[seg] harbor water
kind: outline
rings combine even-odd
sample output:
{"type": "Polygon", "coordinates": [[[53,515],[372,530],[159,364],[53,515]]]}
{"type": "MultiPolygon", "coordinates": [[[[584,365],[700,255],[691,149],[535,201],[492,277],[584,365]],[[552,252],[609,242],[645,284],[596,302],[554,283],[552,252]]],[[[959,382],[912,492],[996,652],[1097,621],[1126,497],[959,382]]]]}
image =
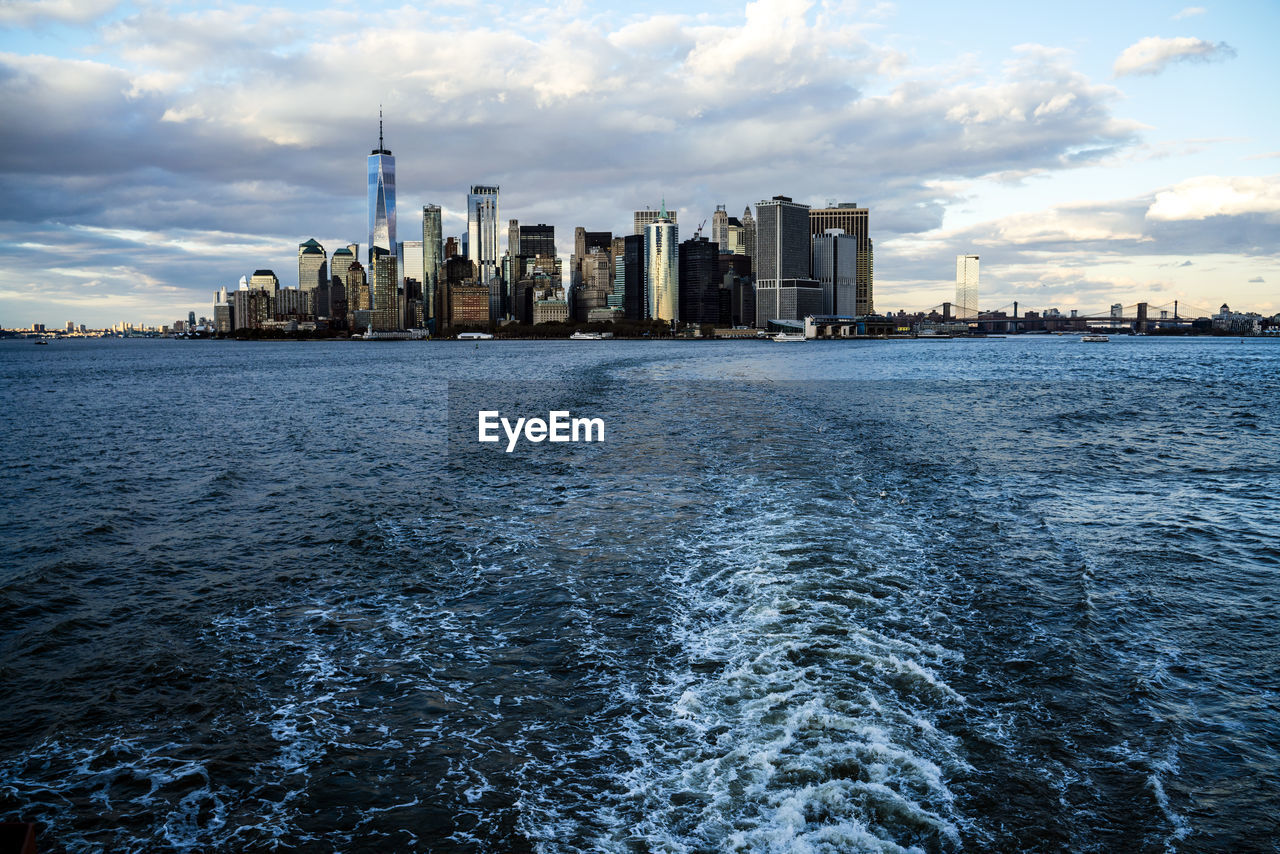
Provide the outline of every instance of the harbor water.
{"type": "Polygon", "coordinates": [[[981,340],[845,342],[235,342],[151,340],[0,341],[0,416],[7,466],[0,488],[0,818],[42,823],[41,851],[242,851],[635,852],[1276,851],[1280,831],[1280,340],[1029,337],[981,340]],[[572,444],[477,443],[478,411],[530,418],[558,410],[604,422],[604,442],[572,444]]]}

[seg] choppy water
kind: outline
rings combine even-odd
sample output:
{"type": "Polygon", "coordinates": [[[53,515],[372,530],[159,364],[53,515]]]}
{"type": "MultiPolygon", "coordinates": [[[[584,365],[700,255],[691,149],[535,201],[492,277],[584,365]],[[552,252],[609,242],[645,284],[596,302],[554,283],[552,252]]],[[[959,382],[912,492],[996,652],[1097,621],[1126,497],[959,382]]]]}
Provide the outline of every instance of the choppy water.
{"type": "Polygon", "coordinates": [[[0,412],[8,467],[0,486],[0,818],[44,822],[43,850],[807,852],[884,851],[1277,851],[1280,823],[1280,341],[1118,339],[1100,346],[1042,338],[957,342],[809,343],[506,342],[405,344],[122,341],[0,344],[0,412]],[[481,406],[533,416],[558,408],[607,420],[605,444],[524,447],[511,454],[471,441],[481,406]]]}

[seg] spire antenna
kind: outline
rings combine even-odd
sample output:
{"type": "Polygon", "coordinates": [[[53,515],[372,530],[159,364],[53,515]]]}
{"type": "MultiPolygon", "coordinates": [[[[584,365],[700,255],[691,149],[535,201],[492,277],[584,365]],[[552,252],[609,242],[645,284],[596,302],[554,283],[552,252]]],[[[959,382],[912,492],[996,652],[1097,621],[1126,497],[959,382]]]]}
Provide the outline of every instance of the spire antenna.
{"type": "Polygon", "coordinates": [[[379,112],[379,149],[384,149],[383,138],[383,115],[382,106],[380,103],[379,112]]]}

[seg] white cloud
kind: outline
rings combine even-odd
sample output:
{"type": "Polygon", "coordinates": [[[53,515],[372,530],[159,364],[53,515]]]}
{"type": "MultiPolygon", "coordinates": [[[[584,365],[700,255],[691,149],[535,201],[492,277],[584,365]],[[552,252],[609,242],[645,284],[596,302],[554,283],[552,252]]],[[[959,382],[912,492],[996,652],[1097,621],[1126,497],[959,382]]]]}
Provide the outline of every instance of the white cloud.
{"type": "Polygon", "coordinates": [[[1280,217],[1280,176],[1254,177],[1236,177],[1204,176],[1187,180],[1169,189],[1158,192],[1146,213],[1148,219],[1158,221],[1194,221],[1216,216],[1264,215],[1269,219],[1280,217]]]}
{"type": "Polygon", "coordinates": [[[1195,6],[1190,6],[1184,8],[1172,16],[1172,20],[1180,20],[1191,17],[1204,14],[1207,10],[1203,7],[1195,6]]]}
{"type": "Polygon", "coordinates": [[[26,26],[43,21],[56,21],[64,23],[81,24],[94,20],[112,9],[118,4],[119,0],[4,0],[0,5],[0,24],[26,26]]]}
{"type": "Polygon", "coordinates": [[[1189,37],[1165,38],[1148,36],[1125,49],[1116,60],[1113,69],[1116,76],[1133,75],[1152,75],[1160,73],[1173,61],[1213,61],[1224,60],[1235,56],[1235,50],[1224,42],[1215,44],[1201,39],[1189,37]]]}

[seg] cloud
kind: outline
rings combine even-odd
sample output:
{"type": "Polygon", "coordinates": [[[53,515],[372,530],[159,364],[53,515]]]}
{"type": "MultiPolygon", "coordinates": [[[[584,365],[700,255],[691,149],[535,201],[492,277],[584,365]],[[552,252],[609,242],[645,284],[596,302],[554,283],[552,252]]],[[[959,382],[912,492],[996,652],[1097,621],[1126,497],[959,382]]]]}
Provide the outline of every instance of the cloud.
{"type": "Polygon", "coordinates": [[[1162,221],[1195,221],[1218,216],[1236,216],[1259,214],[1280,223],[1280,176],[1256,177],[1236,177],[1204,176],[1187,180],[1171,188],[1157,193],[1146,213],[1148,219],[1162,221]]]}
{"type": "Polygon", "coordinates": [[[1203,62],[1224,60],[1236,56],[1234,48],[1224,42],[1215,44],[1198,38],[1184,37],[1171,38],[1149,37],[1139,41],[1125,49],[1116,60],[1113,69],[1116,76],[1135,75],[1152,75],[1160,73],[1172,62],[1199,61],[1203,62]]]}
{"type": "Polygon", "coordinates": [[[0,6],[0,24],[22,26],[28,26],[48,21],[70,24],[85,24],[97,19],[117,6],[120,0],[5,0],[0,6]]]}
{"type": "Polygon", "coordinates": [[[1265,279],[1259,275],[1248,280],[1252,284],[1258,284],[1265,283],[1265,279]]]}
{"type": "Polygon", "coordinates": [[[1191,6],[1184,8],[1170,18],[1173,20],[1180,20],[1199,15],[1205,14],[1206,10],[1205,7],[1191,6]]]}

